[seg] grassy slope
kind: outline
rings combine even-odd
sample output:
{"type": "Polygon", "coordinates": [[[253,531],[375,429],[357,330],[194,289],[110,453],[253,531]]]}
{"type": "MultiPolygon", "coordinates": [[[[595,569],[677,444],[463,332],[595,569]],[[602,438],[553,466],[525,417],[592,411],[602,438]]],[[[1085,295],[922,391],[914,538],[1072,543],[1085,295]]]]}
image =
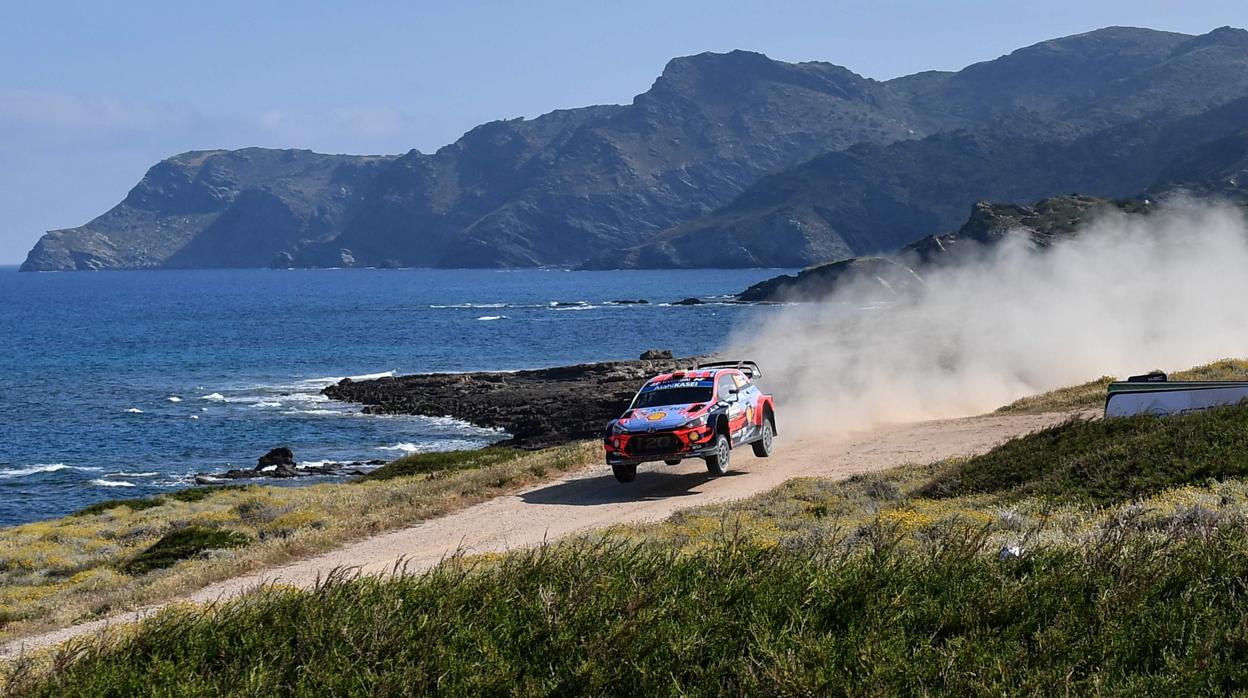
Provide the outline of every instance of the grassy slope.
{"type": "MultiPolygon", "coordinates": [[[[1108,384],[1116,378],[1105,376],[1095,380],[1075,386],[1067,387],[1023,398],[998,410],[1002,414],[1015,414],[1072,411],[1103,408],[1108,384]]],[[[1236,359],[1224,359],[1219,361],[1170,374],[1171,380],[1248,380],[1248,361],[1236,359]]]]}
{"type": "Polygon", "coordinates": [[[326,484],[295,488],[254,486],[195,489],[160,497],[99,503],[65,518],[0,529],[0,638],[17,636],[53,626],[62,626],[167,599],[213,582],[270,565],[332,549],[348,541],[437,516],[583,464],[601,455],[594,444],[578,444],[532,453],[495,449],[409,456],[375,471],[372,478],[349,484],[326,484]]]}
{"type": "Polygon", "coordinates": [[[1069,423],[1015,440],[983,456],[862,476],[839,482],[800,478],[750,500],[688,510],[661,524],[612,531],[527,554],[470,559],[417,578],[337,580],[314,592],[279,589],[212,609],[173,609],[113,644],[65,649],[49,675],[17,666],[12,684],[43,695],[171,690],[193,694],[333,691],[382,694],[579,693],[655,694],[998,693],[1219,693],[1248,687],[1248,604],[1241,588],[1248,575],[1248,488],[1243,479],[1248,407],[1171,418],[1069,423]]]}

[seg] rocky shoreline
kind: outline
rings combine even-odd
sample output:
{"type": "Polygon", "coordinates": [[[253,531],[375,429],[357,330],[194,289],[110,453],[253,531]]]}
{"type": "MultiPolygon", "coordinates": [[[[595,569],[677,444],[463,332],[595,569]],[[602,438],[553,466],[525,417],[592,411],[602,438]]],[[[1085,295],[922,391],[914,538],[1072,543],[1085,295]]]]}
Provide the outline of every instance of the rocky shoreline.
{"type": "Polygon", "coordinates": [[[375,414],[409,414],[435,417],[448,416],[481,426],[502,429],[512,435],[500,444],[532,450],[574,441],[600,437],[608,421],[618,416],[626,407],[644,380],[660,372],[693,367],[699,358],[673,358],[671,352],[651,350],[637,360],[603,362],[525,371],[411,375],[360,381],[346,379],[322,390],[331,399],[365,405],[364,412],[375,414]]]}

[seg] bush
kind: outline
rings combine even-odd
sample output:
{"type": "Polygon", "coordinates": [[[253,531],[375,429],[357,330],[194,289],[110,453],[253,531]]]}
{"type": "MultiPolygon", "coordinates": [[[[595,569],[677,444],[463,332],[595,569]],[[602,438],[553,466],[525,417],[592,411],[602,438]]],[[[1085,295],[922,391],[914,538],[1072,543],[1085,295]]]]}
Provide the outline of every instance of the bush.
{"type": "Polygon", "coordinates": [[[150,498],[114,499],[95,503],[70,514],[74,518],[99,514],[122,506],[129,507],[133,512],[156,507],[164,504],[165,500],[159,497],[150,498]]]}
{"type": "Polygon", "coordinates": [[[246,535],[235,532],[198,526],[188,526],[170,532],[149,547],[123,563],[119,570],[131,575],[137,575],[169,567],[182,560],[188,559],[208,550],[233,548],[247,545],[251,539],[246,535]]]}
{"type": "Polygon", "coordinates": [[[1076,420],[1007,442],[987,453],[955,464],[918,491],[922,497],[947,497],[983,493],[1004,493],[1011,499],[1032,496],[1104,505],[1152,494],[1172,486],[1248,474],[1248,407],[1228,407],[1184,415],[1167,417],[1143,416],[1092,421],[1076,420]]]}

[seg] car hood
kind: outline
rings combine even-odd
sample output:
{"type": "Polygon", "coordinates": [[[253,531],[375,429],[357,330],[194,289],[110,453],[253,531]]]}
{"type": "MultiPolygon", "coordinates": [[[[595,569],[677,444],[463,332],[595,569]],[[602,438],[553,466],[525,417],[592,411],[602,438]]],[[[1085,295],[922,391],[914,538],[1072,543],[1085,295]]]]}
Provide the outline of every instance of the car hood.
{"type": "Polygon", "coordinates": [[[649,431],[668,430],[676,428],[697,417],[709,412],[709,406],[705,403],[691,403],[693,404],[671,405],[633,409],[623,414],[618,421],[621,427],[629,431],[649,431]]]}

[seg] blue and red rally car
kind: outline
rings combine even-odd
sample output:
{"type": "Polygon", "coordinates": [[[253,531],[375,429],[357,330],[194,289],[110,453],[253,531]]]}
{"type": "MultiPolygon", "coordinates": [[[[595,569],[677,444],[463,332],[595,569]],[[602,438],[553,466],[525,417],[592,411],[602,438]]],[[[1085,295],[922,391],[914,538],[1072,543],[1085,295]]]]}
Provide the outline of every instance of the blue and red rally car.
{"type": "Polygon", "coordinates": [[[626,411],[618,418],[609,423],[604,443],[607,461],[619,482],[633,482],[639,464],[656,460],[674,465],[687,458],[704,458],[710,474],[721,475],[728,472],[731,450],[749,443],[757,457],[766,457],[771,454],[776,430],[774,398],[761,391],[755,381],[762,376],[757,364],[746,361],[708,363],[694,369],[661,374],[649,380],[639,391],[626,411]]]}

